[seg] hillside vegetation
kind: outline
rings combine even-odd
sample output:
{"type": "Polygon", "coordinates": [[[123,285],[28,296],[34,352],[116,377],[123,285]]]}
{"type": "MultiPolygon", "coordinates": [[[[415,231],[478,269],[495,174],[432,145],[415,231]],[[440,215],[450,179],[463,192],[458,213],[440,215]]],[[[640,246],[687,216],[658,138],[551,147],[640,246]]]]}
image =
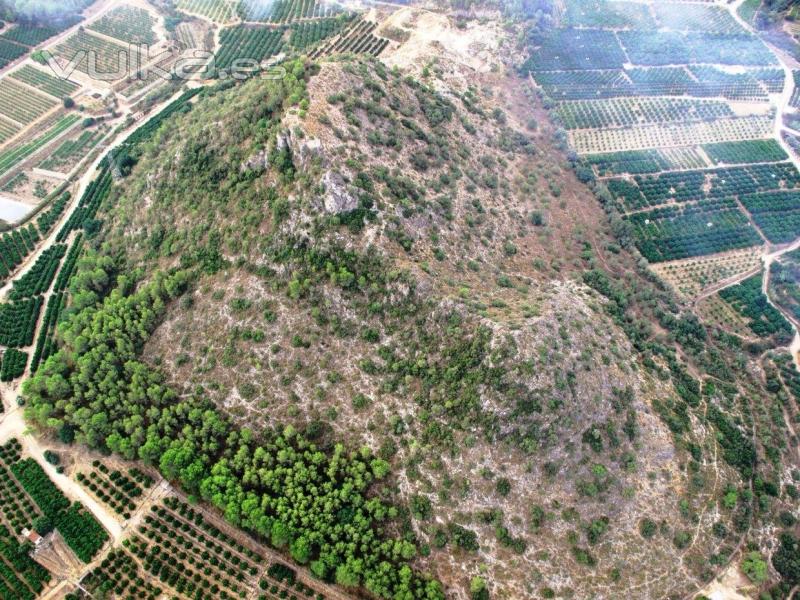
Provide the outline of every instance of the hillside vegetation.
{"type": "MultiPolygon", "coordinates": [[[[446,61],[406,71],[398,54],[381,61],[351,57],[285,63],[285,79],[224,83],[184,98],[164,122],[126,145],[104,169],[104,183],[115,166],[119,180],[83,226],[87,245],[70,284],[70,302],[56,335],[60,347],[24,386],[26,418],[63,439],[152,464],[195,496],[218,507],[229,521],[284,551],[319,578],[384,598],[683,597],[701,588],[745,546],[756,570],[774,522],[790,511],[796,494],[787,458],[795,441],[782,414],[793,410],[782,355],[765,358],[766,381],[740,338],[700,323],[649,273],[607,191],[565,152],[564,138],[549,122],[539,100],[499,64],[466,80],[460,65],[446,61]]],[[[792,573],[792,538],[788,530],[775,568],[792,573]]]]}

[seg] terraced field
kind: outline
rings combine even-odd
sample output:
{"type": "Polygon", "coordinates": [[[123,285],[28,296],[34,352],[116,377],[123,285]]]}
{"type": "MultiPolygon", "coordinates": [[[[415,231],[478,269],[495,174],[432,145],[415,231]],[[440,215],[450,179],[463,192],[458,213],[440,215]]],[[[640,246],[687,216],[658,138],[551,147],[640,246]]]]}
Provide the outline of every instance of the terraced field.
{"type": "Polygon", "coordinates": [[[78,116],[74,114],[70,114],[60,119],[42,133],[26,142],[20,144],[12,148],[0,152],[0,175],[4,174],[21,162],[42,148],[60,135],[79,120],[78,116]]]}
{"type": "Polygon", "coordinates": [[[758,248],[752,247],[725,253],[698,257],[653,265],[652,270],[675,290],[682,298],[691,299],[696,297],[704,291],[738,275],[756,270],[761,266],[760,253],[758,248]]]}
{"type": "Polygon", "coordinates": [[[70,96],[78,90],[80,86],[70,81],[58,78],[50,74],[32,66],[26,64],[21,68],[9,74],[9,77],[52,96],[59,99],[70,96]]]}
{"type": "Polygon", "coordinates": [[[368,20],[360,18],[354,21],[338,35],[334,37],[328,42],[319,47],[309,55],[313,58],[329,55],[352,52],[379,56],[390,42],[374,34],[377,24],[368,20]]]}
{"type": "Polygon", "coordinates": [[[276,0],[272,2],[264,2],[260,0],[243,0],[238,9],[243,20],[248,21],[278,23],[288,23],[299,20],[330,17],[343,12],[342,8],[334,2],[325,2],[318,0],[276,0]]]}
{"type": "Polygon", "coordinates": [[[127,5],[123,5],[115,8],[93,23],[88,27],[93,31],[109,36],[126,43],[137,44],[154,44],[157,40],[153,27],[155,22],[149,11],[140,8],[127,5]]]}
{"type": "Polygon", "coordinates": [[[252,26],[237,26],[221,30],[220,38],[221,46],[216,59],[216,65],[218,69],[227,69],[237,60],[250,60],[260,62],[280,52],[283,46],[284,29],[252,26]]]}
{"type": "Polygon", "coordinates": [[[178,0],[176,3],[176,9],[189,13],[201,16],[209,20],[219,23],[228,23],[233,21],[236,17],[236,3],[226,0],[178,0]]]}
{"type": "Polygon", "coordinates": [[[81,56],[75,68],[84,73],[89,73],[89,61],[88,56],[94,56],[94,65],[97,72],[104,74],[114,74],[123,71],[127,71],[126,66],[125,52],[129,51],[129,47],[109,41],[93,35],[84,30],[79,30],[53,49],[55,55],[68,63],[81,56]]]}
{"type": "Polygon", "coordinates": [[[47,158],[39,164],[40,168],[52,171],[67,173],[94,148],[107,133],[107,128],[100,127],[91,129],[82,129],[73,133],[52,151],[47,158]]]}
{"type": "Polygon", "coordinates": [[[36,93],[8,79],[0,79],[0,114],[17,123],[24,125],[30,124],[52,109],[59,103],[51,97],[36,93]]]}
{"type": "MultiPolygon", "coordinates": [[[[632,241],[657,274],[685,301],[712,294],[701,303],[700,312],[706,320],[748,339],[784,339],[787,327],[768,306],[755,278],[716,295],[715,290],[761,268],[760,256],[767,245],[785,244],[800,237],[800,174],[783,143],[773,136],[785,75],[777,58],[759,38],[740,24],[725,5],[707,2],[635,2],[624,0],[566,0],[555,32],[536,39],[524,67],[551,104],[553,114],[567,132],[567,139],[582,163],[600,179],[623,218],[630,224],[632,241]]],[[[800,107],[800,92],[796,88],[790,105],[800,107]]],[[[800,72],[794,71],[794,83],[800,83],[800,72]]]]}

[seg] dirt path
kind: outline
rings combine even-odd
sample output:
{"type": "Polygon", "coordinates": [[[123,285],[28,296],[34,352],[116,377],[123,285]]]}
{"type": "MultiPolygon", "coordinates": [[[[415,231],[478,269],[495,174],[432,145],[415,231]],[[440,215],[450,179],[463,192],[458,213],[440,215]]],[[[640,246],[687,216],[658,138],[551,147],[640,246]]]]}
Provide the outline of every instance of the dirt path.
{"type": "MultiPolygon", "coordinates": [[[[120,539],[123,529],[118,519],[105,507],[98,502],[70,478],[57,472],[56,467],[44,460],[44,448],[33,434],[29,431],[17,402],[23,382],[28,374],[27,369],[25,375],[15,383],[0,383],[0,389],[5,411],[0,417],[0,444],[13,437],[18,438],[26,453],[35,459],[55,483],[70,499],[81,501],[105,527],[114,542],[120,539]]],[[[4,299],[11,288],[12,282],[28,272],[38,257],[55,243],[59,230],[76,208],[85,190],[94,179],[99,169],[100,163],[107,153],[123,143],[131,135],[172,102],[180,96],[181,92],[177,92],[174,96],[166,100],[152,110],[145,118],[141,118],[125,131],[119,132],[113,142],[108,145],[105,152],[99,154],[78,182],[74,195],[60,218],[44,241],[28,258],[21,269],[17,273],[0,291],[0,299],[4,299]]],[[[42,327],[44,308],[36,327],[33,340],[37,339],[42,327]]],[[[52,295],[53,282],[44,296],[44,306],[52,295]]]]}
{"type": "Polygon", "coordinates": [[[44,458],[44,452],[46,448],[42,446],[37,438],[27,429],[22,414],[22,409],[16,406],[19,393],[18,389],[12,388],[5,384],[0,387],[8,412],[4,413],[0,425],[0,444],[7,442],[10,438],[17,438],[21,444],[26,455],[32,457],[40,464],[47,474],[65,495],[72,500],[78,500],[97,518],[108,532],[113,541],[117,541],[123,532],[119,522],[105,507],[100,504],[75,482],[65,475],[58,473],[55,466],[47,462],[44,458]]]}

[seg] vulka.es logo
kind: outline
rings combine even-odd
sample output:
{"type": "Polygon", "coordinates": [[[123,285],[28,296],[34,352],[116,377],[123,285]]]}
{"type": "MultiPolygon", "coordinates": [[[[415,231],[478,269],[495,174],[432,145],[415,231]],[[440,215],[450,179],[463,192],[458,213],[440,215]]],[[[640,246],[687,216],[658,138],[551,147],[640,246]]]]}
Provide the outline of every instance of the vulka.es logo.
{"type": "Polygon", "coordinates": [[[168,61],[173,56],[167,49],[153,55],[149,46],[143,44],[129,46],[117,52],[116,61],[106,56],[100,57],[96,51],[78,50],[69,61],[48,53],[46,57],[47,64],[53,73],[60,79],[67,80],[78,70],[96,81],[115,82],[124,79],[137,79],[146,80],[154,77],[165,80],[197,80],[213,78],[225,79],[230,78],[244,80],[257,74],[265,79],[282,79],[286,74],[285,68],[275,65],[284,56],[278,55],[262,61],[246,57],[237,58],[228,68],[217,70],[216,65],[216,57],[214,53],[196,49],[183,54],[166,69],[159,65],[168,61]]]}

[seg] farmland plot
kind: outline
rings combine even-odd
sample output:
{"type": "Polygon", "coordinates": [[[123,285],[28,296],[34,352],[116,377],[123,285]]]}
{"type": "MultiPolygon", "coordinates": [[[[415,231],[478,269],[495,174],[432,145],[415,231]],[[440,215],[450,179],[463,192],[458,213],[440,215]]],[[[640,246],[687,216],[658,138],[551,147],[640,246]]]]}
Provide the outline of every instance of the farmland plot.
{"type": "Polygon", "coordinates": [[[256,27],[242,25],[222,30],[220,35],[221,47],[216,58],[216,68],[221,69],[226,69],[233,65],[236,60],[254,60],[260,62],[280,53],[283,48],[283,37],[285,32],[283,28],[256,27]]]}
{"type": "Polygon", "coordinates": [[[81,472],[76,473],[76,480],[93,494],[98,500],[107,505],[116,513],[126,519],[130,519],[132,514],[140,505],[144,497],[144,491],[153,486],[153,479],[134,467],[126,472],[111,468],[97,460],[92,463],[93,469],[87,473],[81,472]]]}
{"type": "Polygon", "coordinates": [[[543,89],[549,97],[555,100],[569,100],[609,98],[635,95],[635,89],[623,70],[606,70],[604,71],[538,71],[532,74],[535,80],[543,89]]]}
{"type": "Polygon", "coordinates": [[[33,458],[23,458],[9,465],[10,469],[25,490],[34,500],[44,515],[48,517],[77,557],[85,563],[90,562],[107,540],[109,536],[97,520],[79,503],[71,504],[61,490],[56,486],[38,463],[33,458]]]}
{"type": "Polygon", "coordinates": [[[653,173],[675,169],[695,169],[709,166],[703,155],[694,147],[680,147],[660,150],[652,149],[648,150],[626,151],[584,155],[583,160],[586,164],[594,166],[596,173],[600,176],[627,174],[631,175],[653,173]]]}
{"type": "Polygon", "coordinates": [[[800,192],[794,191],[776,191],[745,196],[740,199],[766,237],[773,243],[787,243],[793,241],[800,231],[800,192]]]}
{"type": "Polygon", "coordinates": [[[570,132],[569,137],[571,144],[579,154],[608,152],[680,146],[692,146],[710,143],[765,138],[772,133],[772,119],[767,116],[751,116],[685,124],[645,125],[626,128],[603,130],[578,130],[570,132]]]}
{"type": "Polygon", "coordinates": [[[635,242],[643,256],[650,262],[660,262],[716,253],[759,245],[763,241],[733,200],[721,199],[694,204],[670,206],[637,213],[625,218],[633,225],[635,242]]]}
{"type": "Polygon", "coordinates": [[[129,548],[132,554],[140,559],[146,571],[157,576],[165,571],[177,575],[169,582],[177,588],[186,590],[191,596],[196,590],[209,590],[214,597],[237,597],[246,592],[254,583],[252,579],[258,572],[255,553],[250,552],[252,558],[247,554],[247,550],[232,539],[227,540],[211,538],[210,531],[203,529],[209,526],[198,512],[184,510],[184,517],[164,506],[158,506],[146,515],[137,535],[131,536],[129,548]],[[179,548],[187,554],[187,560],[178,571],[170,557],[176,555],[179,548]],[[216,559],[214,564],[202,558],[204,552],[213,553],[216,559]],[[251,583],[247,584],[244,579],[250,579],[251,583]],[[223,557],[226,551],[229,558],[223,557]],[[236,563],[231,562],[235,557],[236,563]]]}
{"type": "Polygon", "coordinates": [[[565,29],[555,31],[547,36],[525,64],[525,68],[534,71],[561,71],[597,69],[620,69],[626,61],[625,55],[614,33],[609,31],[585,29],[565,29]]]}
{"type": "Polygon", "coordinates": [[[366,54],[377,56],[389,45],[389,40],[377,36],[373,33],[377,24],[369,20],[357,19],[339,35],[323,46],[319,47],[309,55],[313,58],[332,54],[349,52],[366,54]]]}
{"type": "Polygon", "coordinates": [[[768,100],[767,92],[757,79],[749,73],[730,73],[714,67],[693,65],[688,68],[699,83],[692,90],[693,95],[711,97],[720,96],[734,100],[757,100],[764,101],[768,100]]]}
{"type": "Polygon", "coordinates": [[[684,99],[660,98],[621,98],[613,100],[562,102],[557,109],[557,114],[566,129],[602,128],[626,126],[637,124],[706,120],[735,116],[728,103],[720,101],[699,101],[684,99]]]}
{"type": "Polygon", "coordinates": [[[289,42],[294,49],[302,50],[316,45],[323,40],[336,34],[347,24],[347,20],[340,18],[330,18],[296,23],[292,25],[289,42]]]}
{"type": "Polygon", "coordinates": [[[652,5],[659,26],[665,28],[676,31],[710,32],[724,34],[743,33],[742,29],[728,11],[718,6],[706,6],[694,4],[679,4],[672,2],[657,2],[652,5]]]}
{"type": "Polygon", "coordinates": [[[725,163],[729,164],[752,163],[785,161],[789,158],[785,151],[777,141],[773,139],[766,140],[749,140],[738,142],[727,142],[702,145],[703,150],[714,164],[725,163]]]}
{"type": "Polygon", "coordinates": [[[652,175],[636,175],[631,179],[611,179],[606,182],[609,190],[616,199],[622,202],[628,211],[670,203],[677,203],[727,197],[739,197],[776,190],[788,190],[800,187],[800,175],[792,163],[760,164],[746,166],[686,171],[675,171],[652,175]]]}
{"type": "Polygon", "coordinates": [[[335,2],[315,0],[274,0],[274,2],[264,2],[260,0],[243,0],[240,10],[242,17],[245,21],[279,23],[287,24],[295,21],[314,18],[331,17],[342,12],[342,8],[335,2]]]}
{"type": "Polygon", "coordinates": [[[777,336],[784,342],[791,338],[792,327],[782,314],[769,303],[762,290],[762,278],[760,274],[746,280],[739,284],[721,290],[718,295],[740,315],[745,319],[748,329],[759,338],[766,338],[777,336]]]}
{"type": "Polygon", "coordinates": [[[569,27],[578,27],[608,29],[638,29],[649,30],[657,27],[649,5],[622,1],[608,0],[566,0],[565,25],[569,27]]]}
{"type": "Polygon", "coordinates": [[[179,10],[202,16],[214,22],[225,24],[232,22],[236,17],[235,4],[227,0],[177,0],[176,7],[179,10]]]}
{"type": "Polygon", "coordinates": [[[44,160],[38,166],[43,169],[65,173],[69,173],[72,168],[81,160],[101,141],[108,131],[104,126],[92,129],[83,129],[71,135],[64,141],[44,160]]]}
{"type": "Polygon", "coordinates": [[[717,293],[699,302],[697,308],[698,314],[704,322],[723,330],[733,333],[745,339],[753,339],[752,332],[748,327],[746,319],[731,306],[721,298],[717,293]]]}
{"type": "Polygon", "coordinates": [[[89,29],[127,43],[152,45],[158,40],[153,29],[155,22],[149,11],[144,9],[127,5],[123,5],[113,9],[89,26],[89,29]]]}
{"type": "Polygon", "coordinates": [[[26,125],[31,123],[59,104],[54,98],[33,92],[26,88],[8,79],[0,79],[0,114],[18,123],[26,125]]]}
{"type": "Polygon", "coordinates": [[[777,60],[760,39],[753,36],[736,34],[712,34],[682,33],[670,31],[621,31],[618,36],[631,62],[637,65],[658,66],[689,64],[710,64],[771,66],[777,64],[777,60]]]}
{"type": "Polygon", "coordinates": [[[789,103],[791,107],[796,108],[800,108],[800,70],[793,70],[792,74],[794,85],[793,92],[789,103]]]}
{"type": "Polygon", "coordinates": [[[781,93],[784,86],[785,74],[783,69],[777,68],[771,69],[757,69],[749,72],[748,74],[760,82],[768,93],[781,93]]]}
{"type": "Polygon", "coordinates": [[[80,57],[76,67],[80,72],[89,73],[89,54],[95,57],[96,70],[101,73],[110,74],[120,74],[120,79],[125,76],[130,67],[127,57],[130,47],[108,41],[92,35],[86,31],[80,30],[54,48],[53,53],[67,64],[80,57]]]}
{"type": "Polygon", "coordinates": [[[595,167],[595,172],[601,176],[624,174],[634,174],[653,173],[668,169],[670,165],[669,161],[657,150],[643,150],[641,151],[625,151],[587,155],[583,157],[584,162],[595,167]]]}
{"type": "Polygon", "coordinates": [[[5,40],[30,47],[36,46],[56,35],[65,29],[61,29],[45,26],[32,25],[22,24],[18,24],[7,31],[0,35],[0,39],[5,40]]]}
{"type": "Polygon", "coordinates": [[[78,600],[101,597],[105,597],[109,592],[113,592],[116,598],[161,598],[164,590],[163,586],[155,583],[155,578],[151,579],[142,570],[131,554],[123,548],[119,548],[111,550],[100,564],[91,570],[81,581],[81,588],[66,595],[64,600],[78,600]]]}
{"type": "Polygon", "coordinates": [[[27,64],[21,68],[9,74],[10,78],[22,82],[43,92],[49,95],[59,99],[70,96],[78,90],[80,86],[70,81],[56,77],[27,64]]]}
{"type": "Polygon", "coordinates": [[[41,149],[77,122],[81,118],[74,114],[70,114],[62,118],[43,133],[37,137],[27,142],[0,152],[0,175],[4,174],[22,161],[41,149]]]}
{"type": "Polygon", "coordinates": [[[643,95],[688,95],[697,87],[697,80],[683,67],[649,67],[645,68],[634,68],[624,71],[632,82],[636,93],[643,95]]]}
{"type": "Polygon", "coordinates": [[[16,43],[0,38],[0,68],[4,67],[26,54],[29,50],[29,48],[20,44],[16,43]]]}
{"type": "Polygon", "coordinates": [[[651,268],[660,278],[666,282],[681,296],[690,299],[700,294],[703,290],[741,274],[758,269],[761,264],[759,248],[747,248],[726,253],[655,264],[651,268]]]}
{"type": "Polygon", "coordinates": [[[7,466],[18,459],[20,449],[19,442],[13,439],[0,448],[0,513],[3,517],[0,521],[0,597],[32,600],[40,594],[51,578],[50,573],[30,557],[26,549],[21,546],[19,536],[23,528],[30,527],[35,519],[41,514],[13,476],[7,466]]]}
{"type": "Polygon", "coordinates": [[[0,116],[0,143],[4,142],[12,137],[21,130],[21,126],[6,119],[0,116]]]}

